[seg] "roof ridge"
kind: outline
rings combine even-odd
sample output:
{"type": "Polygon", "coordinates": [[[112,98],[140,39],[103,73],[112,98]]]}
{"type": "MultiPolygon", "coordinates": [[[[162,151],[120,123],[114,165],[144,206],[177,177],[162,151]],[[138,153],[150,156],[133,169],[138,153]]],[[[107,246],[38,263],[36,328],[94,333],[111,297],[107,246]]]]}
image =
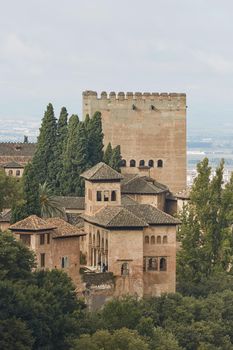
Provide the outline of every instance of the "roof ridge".
{"type": "Polygon", "coordinates": [[[178,219],[162,210],[150,204],[138,204],[140,205],[153,207],[155,209],[159,212],[166,216],[175,220],[177,219],[178,221],[178,219]]]}
{"type": "Polygon", "coordinates": [[[127,212],[138,220],[142,222],[144,226],[145,225],[148,226],[148,225],[145,220],[144,220],[141,218],[137,216],[126,208],[125,206],[121,206],[116,208],[120,208],[120,210],[108,223],[108,224],[112,224],[111,223],[113,220],[114,219],[120,214],[122,210],[126,210],[127,212]]]}

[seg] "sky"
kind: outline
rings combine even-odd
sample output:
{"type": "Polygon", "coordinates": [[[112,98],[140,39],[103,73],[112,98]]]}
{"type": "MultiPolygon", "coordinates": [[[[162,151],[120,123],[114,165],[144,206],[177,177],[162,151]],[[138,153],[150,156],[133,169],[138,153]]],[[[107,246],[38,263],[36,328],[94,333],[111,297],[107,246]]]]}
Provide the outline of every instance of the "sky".
{"type": "Polygon", "coordinates": [[[233,0],[117,0],[39,0],[0,0],[1,9],[0,16],[0,124],[3,128],[16,122],[26,127],[30,123],[39,124],[47,104],[52,101],[57,117],[61,107],[66,106],[69,113],[82,114],[82,91],[87,90],[103,91],[182,92],[187,93],[187,117],[189,130],[197,128],[207,130],[214,128],[233,129],[233,23],[232,19],[233,7],[233,0]]]}

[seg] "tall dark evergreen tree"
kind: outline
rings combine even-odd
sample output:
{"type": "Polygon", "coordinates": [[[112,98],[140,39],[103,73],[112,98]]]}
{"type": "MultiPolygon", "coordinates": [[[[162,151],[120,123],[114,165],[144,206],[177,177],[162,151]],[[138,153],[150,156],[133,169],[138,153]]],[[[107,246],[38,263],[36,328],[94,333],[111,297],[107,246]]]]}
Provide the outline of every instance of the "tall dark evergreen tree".
{"type": "Polygon", "coordinates": [[[62,185],[63,183],[62,192],[65,195],[79,195],[83,192],[80,177],[79,175],[87,168],[87,164],[88,156],[86,132],[85,128],[83,123],[79,122],[79,119],[77,115],[71,115],[68,126],[68,135],[66,148],[64,154],[63,162],[63,166],[62,185]]]}
{"type": "Polygon", "coordinates": [[[23,179],[22,177],[23,183],[23,201],[19,204],[13,207],[11,221],[14,222],[21,220],[28,216],[32,215],[36,215],[40,216],[41,212],[40,208],[39,193],[39,183],[38,183],[36,171],[32,163],[28,163],[24,170],[23,179]]]}
{"type": "Polygon", "coordinates": [[[55,154],[56,150],[57,125],[52,104],[49,103],[45,112],[44,117],[42,120],[42,124],[40,129],[40,133],[38,139],[37,146],[33,160],[32,164],[35,169],[38,181],[41,183],[48,182],[50,186],[55,187],[56,179],[56,158],[55,154]]]}
{"type": "Polygon", "coordinates": [[[57,126],[57,136],[55,153],[56,159],[55,163],[56,173],[56,179],[55,190],[54,192],[59,195],[61,192],[62,170],[63,172],[63,160],[64,152],[66,145],[68,134],[68,115],[67,111],[65,107],[62,107],[58,121],[57,126]]]}
{"type": "Polygon", "coordinates": [[[120,172],[121,158],[122,160],[120,147],[119,145],[115,147],[112,151],[112,155],[110,160],[109,163],[110,166],[117,171],[120,172]]]}
{"type": "Polygon", "coordinates": [[[113,153],[112,147],[110,142],[109,142],[104,153],[103,159],[104,163],[105,163],[109,165],[112,157],[112,151],[113,153]]]}
{"type": "Polygon", "coordinates": [[[88,159],[89,165],[90,167],[102,161],[103,159],[103,146],[104,148],[103,140],[102,123],[101,118],[101,114],[100,112],[96,112],[92,118],[85,124],[88,142],[88,159]]]}

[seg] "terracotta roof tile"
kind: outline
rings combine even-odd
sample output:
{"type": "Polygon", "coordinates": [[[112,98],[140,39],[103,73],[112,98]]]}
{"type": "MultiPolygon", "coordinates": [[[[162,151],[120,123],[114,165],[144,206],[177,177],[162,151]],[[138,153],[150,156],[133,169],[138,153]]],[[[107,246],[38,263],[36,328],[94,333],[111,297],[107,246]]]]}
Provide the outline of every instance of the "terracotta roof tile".
{"type": "Polygon", "coordinates": [[[17,222],[9,227],[10,230],[15,231],[19,230],[20,231],[36,231],[51,230],[57,227],[53,225],[52,225],[45,220],[35,215],[32,215],[22,220],[17,222]]]}
{"type": "Polygon", "coordinates": [[[125,207],[130,211],[136,216],[144,220],[150,225],[160,225],[158,224],[165,225],[175,225],[180,224],[180,221],[172,216],[168,214],[149,204],[138,204],[134,205],[130,205],[125,207]]]}
{"type": "Polygon", "coordinates": [[[36,147],[36,143],[19,143],[4,142],[0,143],[0,156],[22,156],[33,157],[36,147]]]}
{"type": "Polygon", "coordinates": [[[132,175],[130,176],[126,176],[124,180],[121,183],[121,192],[124,194],[150,194],[154,195],[166,192],[168,189],[166,186],[150,178],[145,176],[136,175],[132,175]]]}
{"type": "Polygon", "coordinates": [[[83,214],[82,216],[86,221],[102,226],[109,228],[126,227],[135,227],[133,228],[140,227],[144,227],[148,226],[146,222],[142,219],[136,216],[126,208],[121,206],[117,207],[118,206],[110,207],[110,206],[104,208],[97,212],[95,216],[88,216],[83,214]]]}
{"type": "Polygon", "coordinates": [[[49,225],[56,227],[53,231],[54,233],[53,237],[56,238],[68,237],[73,236],[79,236],[83,235],[83,231],[60,218],[48,218],[46,220],[49,225]]]}
{"type": "Polygon", "coordinates": [[[119,173],[106,164],[102,162],[100,162],[90,169],[86,171],[82,174],[80,175],[84,178],[91,181],[112,180],[119,180],[123,179],[123,176],[119,173]]]}
{"type": "Polygon", "coordinates": [[[60,206],[66,209],[75,209],[84,210],[85,208],[85,197],[81,197],[63,196],[55,196],[56,201],[60,204],[60,206]]]}

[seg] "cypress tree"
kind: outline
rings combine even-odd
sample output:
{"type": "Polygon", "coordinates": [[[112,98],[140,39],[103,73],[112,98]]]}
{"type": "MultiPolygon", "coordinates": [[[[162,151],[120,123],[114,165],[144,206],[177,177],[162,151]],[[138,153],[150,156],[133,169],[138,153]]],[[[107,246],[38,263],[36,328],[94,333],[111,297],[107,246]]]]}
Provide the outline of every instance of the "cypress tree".
{"type": "Polygon", "coordinates": [[[104,163],[108,164],[109,166],[110,162],[110,161],[112,157],[112,151],[113,153],[112,147],[110,142],[109,142],[104,153],[104,155],[103,159],[104,163]]]}
{"type": "MultiPolygon", "coordinates": [[[[75,195],[80,182],[77,169],[80,161],[80,144],[78,139],[79,125],[80,124],[79,119],[77,115],[72,115],[69,120],[68,127],[68,134],[66,147],[64,153],[63,162],[62,185],[62,191],[63,195],[75,195]]],[[[85,134],[84,127],[83,129],[85,134]]],[[[85,139],[86,141],[86,136],[85,139]]]]}
{"type": "Polygon", "coordinates": [[[87,121],[86,130],[88,141],[88,159],[89,165],[90,167],[102,161],[103,159],[103,146],[104,148],[103,139],[102,124],[101,117],[101,113],[97,111],[88,123],[87,121]]]}
{"type": "Polygon", "coordinates": [[[63,171],[62,166],[63,168],[63,156],[66,145],[68,133],[68,120],[67,122],[68,115],[67,111],[65,107],[62,107],[58,121],[57,126],[57,133],[56,148],[55,152],[56,160],[55,164],[56,172],[56,176],[55,193],[59,195],[61,190],[62,173],[63,171]]]}
{"type": "Polygon", "coordinates": [[[32,163],[28,163],[25,168],[24,171],[22,179],[23,183],[23,200],[20,204],[13,207],[12,211],[12,215],[11,222],[15,222],[23,219],[28,216],[33,215],[35,215],[40,216],[41,210],[40,211],[39,190],[39,185],[33,164],[32,163]]]}
{"type": "Polygon", "coordinates": [[[110,160],[109,163],[110,166],[117,171],[120,172],[121,158],[122,160],[121,154],[120,145],[116,146],[112,151],[112,155],[110,160]]]}
{"type": "Polygon", "coordinates": [[[35,172],[37,176],[38,182],[42,183],[47,182],[53,187],[55,187],[56,177],[56,158],[55,154],[56,146],[56,138],[57,128],[56,119],[54,113],[53,107],[51,103],[49,103],[45,112],[42,122],[38,139],[37,146],[33,160],[33,165],[35,172]]]}

